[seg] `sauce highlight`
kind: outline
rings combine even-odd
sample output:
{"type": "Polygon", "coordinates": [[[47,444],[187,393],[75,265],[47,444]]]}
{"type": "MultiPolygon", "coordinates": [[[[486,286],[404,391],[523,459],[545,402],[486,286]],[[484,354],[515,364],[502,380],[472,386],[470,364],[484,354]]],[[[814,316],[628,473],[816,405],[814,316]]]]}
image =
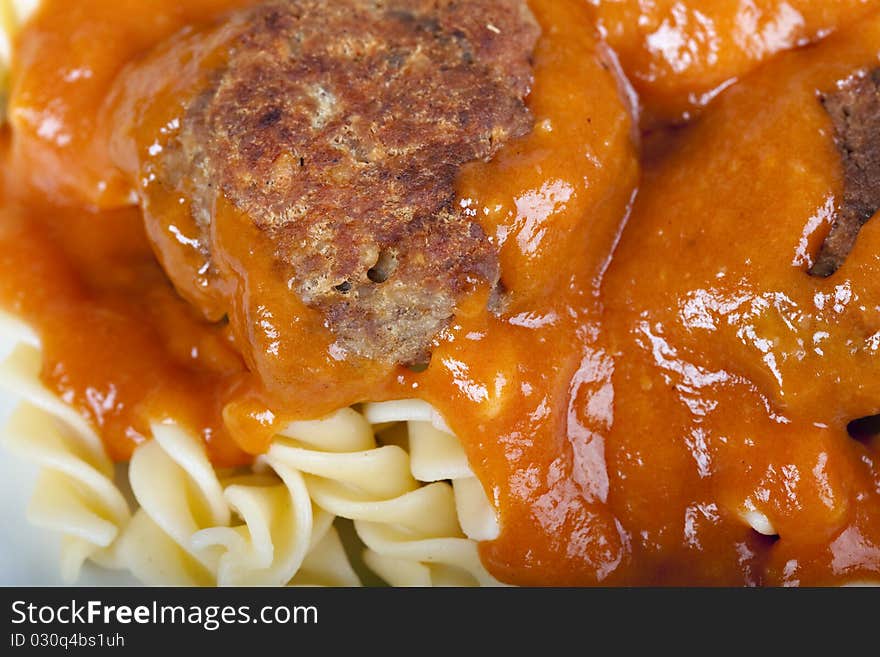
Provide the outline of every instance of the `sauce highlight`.
{"type": "Polygon", "coordinates": [[[878,7],[876,0],[651,0],[587,0],[593,5],[597,22],[620,58],[622,66],[638,92],[649,122],[683,121],[694,117],[723,90],[778,53],[818,40],[832,32],[852,25],[878,7]]]}
{"type": "Polygon", "coordinates": [[[271,244],[231,206],[216,213],[224,276],[203,286],[184,247],[159,264],[154,246],[166,242],[184,246],[192,228],[185,199],[149,184],[151,157],[183,111],[175,95],[195,86],[203,70],[185,66],[199,47],[223,51],[194,29],[246,1],[153,2],[145,23],[143,3],[48,0],[20,38],[11,109],[13,131],[4,144],[0,232],[0,302],[39,331],[43,343],[44,381],[98,428],[113,459],[124,461],[149,434],[148,421],[171,416],[202,435],[212,461],[222,467],[246,464],[267,448],[275,428],[285,420],[314,418],[357,402],[419,397],[435,406],[461,440],[474,470],[501,514],[501,536],[480,546],[484,565],[503,582],[534,585],[839,583],[880,571],[880,471],[871,442],[858,443],[845,434],[846,421],[877,412],[877,390],[864,379],[872,355],[844,348],[854,325],[868,338],[879,329],[869,286],[878,227],[868,223],[840,278],[819,283],[802,272],[823,237],[840,188],[839,162],[820,105],[809,111],[800,104],[812,91],[877,58],[880,23],[872,21],[851,39],[826,42],[807,55],[796,52],[725,96],[648,163],[642,184],[629,109],[585,2],[530,1],[543,32],[534,56],[535,82],[528,103],[536,122],[531,134],[505,147],[491,162],[468,164],[457,181],[460,201],[496,242],[512,304],[500,318],[485,312],[485,291],[477,291],[438,340],[429,368],[420,373],[334,358],[321,317],[296,300],[272,264],[271,244]],[[113,84],[139,88],[150,101],[122,113],[110,91],[113,84]],[[126,76],[123,65],[148,58],[160,62],[155,80],[126,76]],[[780,539],[758,534],[743,518],[750,510],[764,515],[780,539]],[[69,32],[84,46],[75,67],[62,43],[69,32]],[[175,290],[164,272],[191,272],[192,287],[175,290]],[[130,204],[135,194],[160,221],[145,229],[142,211],[130,204]],[[111,128],[125,122],[142,127],[114,143],[111,128]],[[768,217],[760,227],[742,229],[743,217],[768,217]],[[150,48],[184,27],[154,55],[150,48]],[[637,185],[640,195],[621,237],[637,185]],[[822,344],[798,344],[824,331],[822,344]],[[806,310],[820,296],[827,310],[806,310]]]}

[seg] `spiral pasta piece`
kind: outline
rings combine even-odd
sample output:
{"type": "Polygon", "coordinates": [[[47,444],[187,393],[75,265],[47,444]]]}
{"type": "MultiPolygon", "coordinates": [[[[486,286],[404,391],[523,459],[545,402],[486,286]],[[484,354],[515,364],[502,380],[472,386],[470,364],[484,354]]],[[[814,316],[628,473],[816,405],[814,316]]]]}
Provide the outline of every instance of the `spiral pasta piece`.
{"type": "MultiPolygon", "coordinates": [[[[472,585],[498,585],[481,564],[475,541],[462,532],[461,517],[478,532],[487,533],[475,518],[485,521],[488,504],[480,486],[476,489],[466,484],[455,489],[447,480],[464,481],[475,479],[455,438],[431,425],[433,409],[421,402],[395,402],[396,406],[367,404],[364,414],[345,408],[321,421],[295,422],[283,429],[270,448],[266,459],[276,463],[285,463],[302,472],[312,498],[318,505],[336,515],[353,520],[358,535],[367,547],[364,558],[368,566],[392,585],[425,586],[435,584],[472,585]],[[378,445],[370,421],[382,429],[394,431],[396,424],[411,417],[419,418],[407,426],[412,456],[404,450],[399,436],[392,436],[388,444],[378,445]],[[476,498],[480,508],[476,515],[471,515],[470,507],[476,498]],[[457,491],[466,498],[457,505],[457,491]]],[[[496,517],[489,506],[492,520],[496,517]]]]}
{"type": "Polygon", "coordinates": [[[299,473],[283,466],[218,478],[196,437],[174,424],[153,425],[154,440],[137,448],[130,467],[132,490],[141,507],[114,550],[115,566],[127,568],[144,583],[160,585],[334,585],[355,586],[360,585],[332,525],[334,516],[313,506],[299,473]]]}
{"type": "Polygon", "coordinates": [[[135,512],[132,516],[128,501],[114,481],[115,469],[91,425],[40,382],[41,354],[38,338],[18,321],[0,315],[0,333],[15,346],[0,366],[0,384],[24,399],[8,423],[4,442],[15,452],[42,467],[28,517],[36,524],[62,533],[64,579],[72,582],[87,559],[109,568],[126,569],[148,585],[331,585],[356,586],[360,584],[333,523],[336,516],[353,520],[356,533],[365,546],[364,563],[393,585],[498,585],[482,566],[475,541],[494,538],[498,530],[495,512],[470,469],[461,446],[429,404],[415,401],[367,405],[363,413],[345,408],[321,420],[293,423],[278,435],[266,454],[251,469],[219,473],[210,462],[197,435],[170,421],[151,424],[151,439],[136,448],[126,472],[135,512]],[[377,444],[376,431],[381,430],[382,444],[377,444]]]}
{"type": "Polygon", "coordinates": [[[284,464],[262,459],[260,471],[219,478],[198,439],[177,425],[165,423],[152,425],[153,440],[137,448],[130,464],[130,480],[135,497],[141,506],[134,529],[135,538],[123,537],[122,560],[143,581],[154,583],[183,581],[194,584],[277,586],[293,583],[332,582],[354,585],[359,584],[332,527],[333,515],[314,506],[300,472],[284,464]],[[145,562],[140,546],[149,542],[155,557],[145,562]],[[327,551],[308,560],[312,550],[327,551]]]}
{"type": "MultiPolygon", "coordinates": [[[[358,587],[362,584],[349,561],[339,534],[331,522],[327,522],[325,531],[313,531],[313,545],[305,558],[299,571],[290,584],[294,586],[321,586],[344,587],[358,587]]],[[[327,519],[331,516],[324,514],[327,519]]]]}
{"type": "Polygon", "coordinates": [[[198,438],[174,423],[154,423],[151,428],[152,439],[137,448],[127,469],[128,482],[138,509],[132,517],[126,498],[114,482],[115,469],[98,436],[87,421],[40,382],[41,355],[39,340],[23,323],[0,314],[0,335],[12,349],[0,366],[0,385],[22,399],[3,432],[7,448],[41,468],[28,513],[30,522],[62,534],[62,575],[67,582],[75,581],[85,560],[92,560],[105,567],[128,569],[144,583],[170,585],[272,585],[329,583],[350,586],[359,584],[332,524],[335,516],[313,505],[301,473],[282,463],[262,462],[261,471],[220,478],[198,438]]]}
{"type": "Polygon", "coordinates": [[[114,482],[114,466],[105,453],[99,438],[84,419],[40,383],[39,376],[41,361],[39,342],[35,335],[15,320],[0,314],[0,333],[13,345],[10,353],[0,366],[0,386],[21,400],[3,431],[4,446],[23,459],[36,464],[41,469],[28,510],[28,518],[34,525],[62,533],[62,575],[66,582],[75,580],[86,559],[106,560],[106,552],[129,522],[130,512],[126,500],[114,482]]]}
{"type": "Polygon", "coordinates": [[[482,485],[472,471],[461,443],[451,432],[442,417],[429,404],[416,400],[366,404],[365,417],[371,421],[394,422],[406,422],[412,474],[420,481],[429,482],[448,480],[452,482],[458,519],[465,534],[474,541],[486,541],[496,539],[500,532],[497,512],[488,499],[482,485]]]}

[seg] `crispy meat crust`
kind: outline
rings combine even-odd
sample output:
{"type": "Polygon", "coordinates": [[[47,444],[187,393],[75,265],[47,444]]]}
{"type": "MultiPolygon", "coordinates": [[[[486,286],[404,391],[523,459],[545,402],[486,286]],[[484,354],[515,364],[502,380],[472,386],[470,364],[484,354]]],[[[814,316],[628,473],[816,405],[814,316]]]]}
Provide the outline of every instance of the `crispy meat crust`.
{"type": "Polygon", "coordinates": [[[479,225],[456,206],[455,178],[464,163],[491,158],[505,143],[530,131],[533,119],[524,103],[532,78],[530,58],[540,31],[524,0],[482,0],[476,3],[445,0],[291,0],[267,2],[249,11],[234,42],[227,65],[213,76],[213,84],[190,103],[176,149],[170,149],[166,166],[177,180],[187,180],[206,246],[217,188],[275,242],[277,257],[293,269],[294,291],[309,305],[323,311],[342,348],[361,356],[407,364],[423,361],[433,338],[450,320],[461,297],[481,283],[500,289],[498,253],[479,225]]]}
{"type": "Polygon", "coordinates": [[[844,196],[839,212],[810,272],[813,276],[828,277],[838,270],[852,249],[862,226],[880,209],[880,69],[875,69],[868,74],[856,76],[841,84],[836,92],[821,96],[821,102],[832,119],[835,130],[835,141],[843,162],[844,182],[844,196]]]}

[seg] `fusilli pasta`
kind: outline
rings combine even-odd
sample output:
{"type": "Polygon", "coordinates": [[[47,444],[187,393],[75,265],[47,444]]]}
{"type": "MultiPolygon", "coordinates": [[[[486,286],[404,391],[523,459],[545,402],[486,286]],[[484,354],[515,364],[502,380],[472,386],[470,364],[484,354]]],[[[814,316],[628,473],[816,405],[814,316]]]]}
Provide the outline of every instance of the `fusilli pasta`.
{"type": "Polygon", "coordinates": [[[430,406],[418,400],[365,405],[362,411],[345,408],[321,420],[292,423],[279,433],[267,453],[248,470],[218,471],[212,466],[198,437],[170,421],[151,425],[152,439],[137,447],[120,486],[99,437],[86,420],[40,383],[40,350],[38,338],[17,320],[4,316],[0,318],[0,333],[15,345],[0,367],[0,384],[22,399],[5,432],[5,444],[14,452],[40,466],[42,471],[28,516],[33,522],[64,535],[63,575],[72,582],[87,559],[106,567],[127,569],[144,583],[170,585],[360,585],[333,522],[336,517],[349,518],[366,548],[363,562],[391,585],[498,585],[481,564],[475,540],[489,540],[499,533],[495,512],[469,467],[463,449],[430,406]]]}

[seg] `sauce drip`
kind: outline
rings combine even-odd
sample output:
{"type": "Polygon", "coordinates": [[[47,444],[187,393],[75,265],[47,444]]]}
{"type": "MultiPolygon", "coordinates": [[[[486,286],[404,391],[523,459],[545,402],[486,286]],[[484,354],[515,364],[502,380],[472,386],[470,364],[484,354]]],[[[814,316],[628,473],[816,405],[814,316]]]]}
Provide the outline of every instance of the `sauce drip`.
{"type": "Polygon", "coordinates": [[[528,103],[536,121],[533,133],[505,147],[493,161],[465,166],[457,182],[459,200],[496,242],[511,303],[501,318],[488,313],[480,291],[460,307],[454,324],[438,338],[429,368],[420,373],[334,357],[320,316],[297,302],[272,264],[271,243],[232,207],[220,207],[216,221],[224,274],[217,283],[174,290],[165,271],[194,271],[185,248],[192,226],[185,200],[149,184],[151,156],[180,119],[181,99],[204,72],[186,67],[194,49],[213,47],[190,28],[149,55],[146,51],[186,25],[206,23],[243,2],[152,3],[48,0],[20,38],[10,114],[14,128],[2,153],[3,191],[0,218],[0,301],[36,329],[43,340],[44,381],[97,427],[114,459],[125,460],[149,434],[149,421],[171,416],[203,435],[211,460],[219,466],[243,465],[266,449],[276,426],[287,419],[314,418],[353,403],[417,397],[435,405],[465,446],[471,464],[501,514],[500,538],[481,544],[481,558],[495,577],[516,584],[690,584],[837,583],[880,572],[880,474],[871,440],[856,442],[845,434],[846,421],[878,412],[867,353],[852,355],[844,345],[854,331],[873,336],[876,307],[869,289],[878,227],[868,223],[840,278],[818,283],[802,271],[821,239],[840,187],[839,162],[820,105],[812,113],[795,104],[762,107],[786,79],[802,94],[876,58],[880,24],[875,19],[852,39],[819,46],[803,68],[800,52],[719,100],[699,124],[672,134],[649,159],[635,208],[621,237],[638,181],[639,165],[630,115],[610,58],[596,40],[588,3],[533,0],[529,3],[544,32],[534,56],[535,82],[528,103]],[[124,65],[170,54],[174,84],[131,76],[124,65]],[[126,118],[111,93],[112,85],[151,99],[126,118]],[[828,332],[817,354],[790,360],[807,333],[828,332]],[[741,123],[767,114],[779,117],[764,142],[741,123]],[[762,536],[742,518],[749,511],[759,512],[781,538],[762,536]],[[773,217],[757,230],[742,230],[745,216],[773,217]],[[144,223],[141,209],[129,205],[136,194],[157,222],[144,223]],[[134,126],[127,141],[110,139],[121,123],[134,126]],[[806,311],[819,294],[831,312],[806,311]],[[66,39],[84,45],[72,56],[62,45],[66,39]],[[787,325],[796,310],[805,324],[787,325]]]}

